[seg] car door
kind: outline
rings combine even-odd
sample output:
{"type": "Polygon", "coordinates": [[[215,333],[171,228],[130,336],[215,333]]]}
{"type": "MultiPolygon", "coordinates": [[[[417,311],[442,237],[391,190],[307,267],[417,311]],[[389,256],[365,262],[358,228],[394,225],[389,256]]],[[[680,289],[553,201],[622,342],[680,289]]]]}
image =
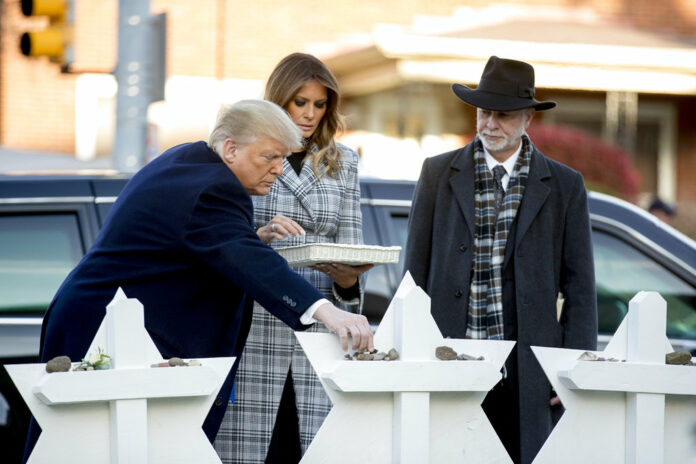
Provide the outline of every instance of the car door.
{"type": "Polygon", "coordinates": [[[592,234],[598,309],[599,335],[600,346],[608,342],[628,311],[630,300],[640,291],[656,291],[665,299],[667,306],[666,333],[674,349],[692,351],[696,350],[696,274],[683,263],[679,262],[657,244],[622,228],[594,217],[592,234]]]}

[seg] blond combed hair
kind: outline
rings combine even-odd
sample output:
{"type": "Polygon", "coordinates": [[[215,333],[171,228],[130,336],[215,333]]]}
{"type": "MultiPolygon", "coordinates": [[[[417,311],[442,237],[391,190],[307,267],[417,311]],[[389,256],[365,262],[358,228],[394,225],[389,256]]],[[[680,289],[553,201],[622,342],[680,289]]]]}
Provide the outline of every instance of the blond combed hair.
{"type": "Polygon", "coordinates": [[[281,143],[289,150],[296,149],[302,147],[303,141],[301,131],[284,110],[276,104],[263,100],[242,100],[233,104],[227,105],[222,105],[217,115],[215,126],[209,137],[208,145],[218,154],[222,154],[225,141],[230,139],[241,145],[252,143],[261,138],[271,138],[281,143]]]}
{"type": "Polygon", "coordinates": [[[319,172],[319,166],[326,162],[327,168],[325,173],[331,177],[336,179],[340,166],[340,159],[341,153],[334,140],[335,133],[342,133],[345,127],[343,117],[338,111],[340,96],[336,79],[327,67],[318,59],[312,55],[301,53],[294,53],[287,56],[280,61],[272,72],[267,81],[264,98],[286,108],[301,88],[306,83],[313,80],[324,86],[327,90],[327,109],[317,128],[306,144],[307,156],[313,158],[312,163],[313,171],[320,178],[325,172],[319,172]],[[311,151],[314,146],[318,149],[315,153],[311,151]]]}

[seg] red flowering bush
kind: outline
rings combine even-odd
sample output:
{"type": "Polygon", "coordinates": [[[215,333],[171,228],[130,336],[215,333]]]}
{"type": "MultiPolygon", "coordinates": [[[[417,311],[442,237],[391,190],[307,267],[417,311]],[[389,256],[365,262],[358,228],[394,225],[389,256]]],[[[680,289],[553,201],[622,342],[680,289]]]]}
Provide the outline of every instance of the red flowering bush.
{"type": "Polygon", "coordinates": [[[527,131],[535,146],[546,156],[569,166],[582,174],[588,188],[620,197],[635,202],[639,191],[640,175],[633,162],[631,154],[617,147],[608,144],[598,137],[579,129],[565,125],[532,124],[527,131]]]}

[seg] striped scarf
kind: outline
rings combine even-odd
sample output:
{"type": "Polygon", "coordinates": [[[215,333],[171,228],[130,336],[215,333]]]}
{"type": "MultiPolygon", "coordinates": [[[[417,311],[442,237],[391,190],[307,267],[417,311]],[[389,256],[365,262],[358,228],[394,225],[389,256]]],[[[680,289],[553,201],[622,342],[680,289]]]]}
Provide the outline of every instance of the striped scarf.
{"type": "Polygon", "coordinates": [[[500,209],[496,219],[495,188],[495,180],[487,165],[481,141],[477,136],[474,142],[475,192],[475,229],[474,252],[472,264],[472,277],[470,290],[466,338],[479,339],[504,339],[502,292],[502,266],[508,235],[522,199],[527,181],[533,145],[527,136],[523,134],[521,151],[512,173],[500,209]]]}

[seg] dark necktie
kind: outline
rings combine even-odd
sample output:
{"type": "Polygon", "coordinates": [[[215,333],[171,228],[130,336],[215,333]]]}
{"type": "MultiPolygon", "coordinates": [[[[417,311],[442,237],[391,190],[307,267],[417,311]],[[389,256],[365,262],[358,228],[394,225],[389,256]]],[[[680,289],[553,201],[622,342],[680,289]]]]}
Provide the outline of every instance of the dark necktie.
{"type": "Polygon", "coordinates": [[[500,210],[505,192],[502,185],[502,179],[506,172],[505,168],[500,164],[493,168],[492,173],[494,178],[495,184],[495,190],[494,190],[496,205],[496,215],[500,210]]]}

